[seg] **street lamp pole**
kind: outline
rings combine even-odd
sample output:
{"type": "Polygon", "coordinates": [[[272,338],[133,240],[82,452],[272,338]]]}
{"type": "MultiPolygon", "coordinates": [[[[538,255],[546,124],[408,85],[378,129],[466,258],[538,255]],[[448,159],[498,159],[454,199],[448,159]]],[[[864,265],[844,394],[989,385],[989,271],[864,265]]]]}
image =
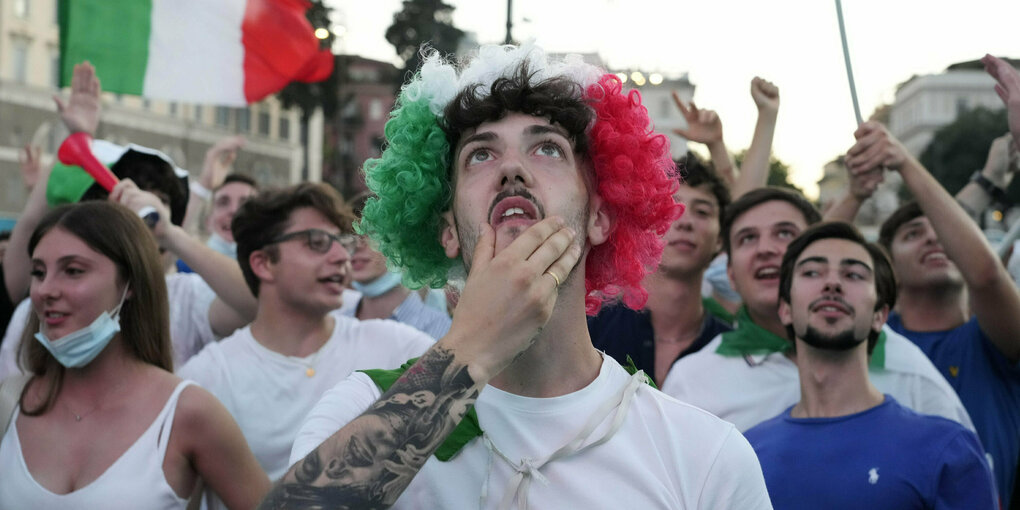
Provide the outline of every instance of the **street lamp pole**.
{"type": "Polygon", "coordinates": [[[512,0],[507,0],[507,13],[506,30],[506,34],[504,44],[513,44],[513,41],[511,33],[512,31],[512,0]]]}

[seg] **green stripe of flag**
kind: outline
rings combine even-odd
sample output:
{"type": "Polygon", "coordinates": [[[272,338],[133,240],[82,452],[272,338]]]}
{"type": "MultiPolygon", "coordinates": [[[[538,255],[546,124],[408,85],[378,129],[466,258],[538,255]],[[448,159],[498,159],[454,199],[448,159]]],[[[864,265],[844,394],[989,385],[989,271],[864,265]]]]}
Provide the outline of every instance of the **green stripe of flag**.
{"type": "Polygon", "coordinates": [[[61,61],[61,86],[70,86],[74,64],[87,60],[94,65],[104,91],[141,95],[143,89],[149,50],[152,4],[151,0],[60,0],[59,10],[61,61]]]}

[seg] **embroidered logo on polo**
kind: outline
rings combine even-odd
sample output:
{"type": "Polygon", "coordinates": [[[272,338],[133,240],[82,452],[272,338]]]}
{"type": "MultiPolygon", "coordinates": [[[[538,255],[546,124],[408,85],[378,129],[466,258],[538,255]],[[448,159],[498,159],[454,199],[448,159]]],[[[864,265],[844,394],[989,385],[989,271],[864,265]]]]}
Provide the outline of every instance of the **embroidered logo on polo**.
{"type": "Polygon", "coordinates": [[[878,469],[876,466],[868,471],[868,482],[873,485],[877,484],[879,478],[878,469]]]}

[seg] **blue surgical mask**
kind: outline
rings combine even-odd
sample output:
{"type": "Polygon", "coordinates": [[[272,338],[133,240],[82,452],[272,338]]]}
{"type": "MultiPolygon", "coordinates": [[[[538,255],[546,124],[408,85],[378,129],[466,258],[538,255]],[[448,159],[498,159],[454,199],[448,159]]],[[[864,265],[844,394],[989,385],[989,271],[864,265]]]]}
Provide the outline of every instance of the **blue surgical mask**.
{"type": "Polygon", "coordinates": [[[206,242],[207,246],[215,251],[225,255],[233,259],[237,260],[237,244],[228,241],[222,237],[215,233],[213,233],[206,242]]]}
{"type": "Polygon", "coordinates": [[[391,290],[401,282],[402,276],[401,272],[388,272],[378,278],[366,284],[362,284],[358,282],[353,282],[353,287],[365,296],[370,298],[379,296],[391,290]]]}
{"type": "Polygon", "coordinates": [[[49,351],[60,364],[67,368],[82,368],[96,358],[105,348],[116,333],[120,331],[119,312],[126,298],[128,286],[126,286],[120,302],[111,312],[103,311],[90,325],[70,333],[55,341],[51,341],[41,330],[33,336],[49,351]]]}
{"type": "Polygon", "coordinates": [[[727,272],[728,259],[724,256],[720,256],[713,261],[704,273],[704,279],[710,283],[713,290],[717,292],[724,300],[737,303],[741,302],[741,297],[739,293],[732,288],[727,272]]]}

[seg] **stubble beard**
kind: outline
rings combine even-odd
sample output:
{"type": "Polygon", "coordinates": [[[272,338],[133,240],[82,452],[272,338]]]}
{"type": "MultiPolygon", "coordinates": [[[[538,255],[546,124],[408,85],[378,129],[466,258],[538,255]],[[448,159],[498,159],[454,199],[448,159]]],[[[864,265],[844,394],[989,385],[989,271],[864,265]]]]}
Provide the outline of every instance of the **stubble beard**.
{"type": "Polygon", "coordinates": [[[802,335],[798,335],[801,340],[812,347],[822,350],[833,351],[839,352],[852,350],[862,343],[867,340],[867,335],[860,339],[856,338],[854,330],[850,328],[833,335],[826,335],[812,326],[808,325],[805,331],[802,335]]]}

